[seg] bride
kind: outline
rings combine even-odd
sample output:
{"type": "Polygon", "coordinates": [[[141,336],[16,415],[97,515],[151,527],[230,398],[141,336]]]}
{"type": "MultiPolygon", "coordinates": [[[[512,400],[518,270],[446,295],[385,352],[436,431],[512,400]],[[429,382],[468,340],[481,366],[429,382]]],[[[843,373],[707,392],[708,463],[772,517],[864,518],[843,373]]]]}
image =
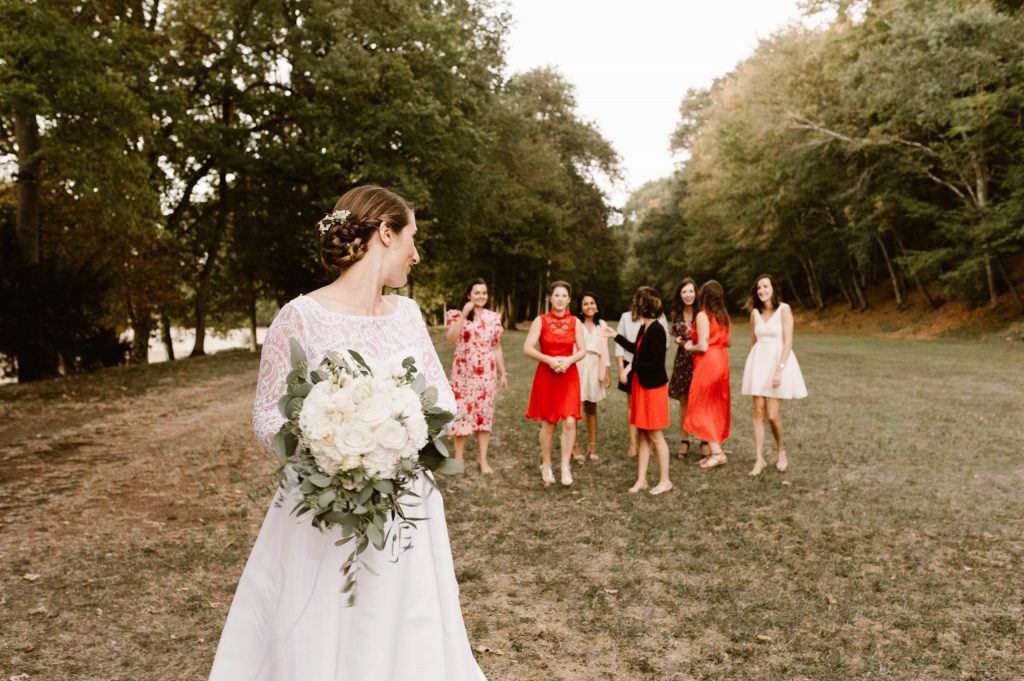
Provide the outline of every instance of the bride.
{"type": "MultiPolygon", "coordinates": [[[[422,518],[408,536],[412,547],[397,556],[370,548],[362,555],[369,569],[361,571],[355,604],[347,608],[340,569],[353,545],[334,546],[341,530],[321,531],[290,513],[294,499],[271,505],[241,577],[223,631],[209,680],[215,681],[485,681],[471,651],[463,621],[441,496],[422,475],[413,486],[423,501],[411,514],[422,518]]],[[[284,420],[276,407],[290,370],[289,338],[295,338],[306,351],[310,366],[317,366],[328,351],[352,349],[369,358],[382,359],[412,355],[439,396],[438,405],[454,413],[455,401],[416,302],[403,296],[382,296],[382,287],[404,287],[411,268],[420,260],[413,240],[417,229],[412,206],[399,196],[378,186],[352,188],[339,200],[332,215],[320,223],[321,261],[328,270],[339,274],[335,282],[286,303],[270,327],[263,347],[253,417],[254,434],[267,448],[284,420]]]]}

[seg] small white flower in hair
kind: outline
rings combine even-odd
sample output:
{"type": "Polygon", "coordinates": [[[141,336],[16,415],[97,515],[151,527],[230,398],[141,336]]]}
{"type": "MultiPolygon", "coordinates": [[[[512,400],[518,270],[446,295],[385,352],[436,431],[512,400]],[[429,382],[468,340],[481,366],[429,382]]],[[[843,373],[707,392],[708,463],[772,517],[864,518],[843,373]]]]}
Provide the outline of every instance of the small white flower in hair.
{"type": "Polygon", "coordinates": [[[318,222],[318,228],[321,235],[325,234],[333,225],[343,225],[347,220],[351,214],[349,210],[337,210],[327,215],[318,222]]]}

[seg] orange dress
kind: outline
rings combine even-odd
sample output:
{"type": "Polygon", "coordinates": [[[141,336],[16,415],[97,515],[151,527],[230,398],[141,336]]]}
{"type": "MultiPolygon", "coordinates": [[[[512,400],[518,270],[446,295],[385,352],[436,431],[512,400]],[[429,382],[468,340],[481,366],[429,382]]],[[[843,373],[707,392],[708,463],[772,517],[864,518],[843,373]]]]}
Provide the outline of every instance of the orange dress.
{"type": "MultiPolygon", "coordinates": [[[[684,430],[708,442],[722,443],[729,437],[731,424],[729,360],[728,356],[729,328],[720,326],[715,318],[710,317],[708,350],[703,353],[694,353],[694,369],[688,397],[686,414],[683,426],[684,430]]],[[[691,340],[697,343],[697,329],[694,323],[691,340]]]]}
{"type": "MultiPolygon", "coordinates": [[[[526,418],[554,423],[569,417],[579,420],[581,415],[580,379],[575,363],[563,373],[557,374],[545,363],[539,362],[534,376],[526,418]]],[[[573,356],[577,318],[567,312],[561,316],[556,316],[550,311],[541,316],[540,352],[546,355],[557,357],[573,356]]]]}
{"type": "MultiPolygon", "coordinates": [[[[670,421],[668,387],[668,382],[656,388],[647,389],[640,384],[638,375],[634,374],[630,394],[630,404],[629,423],[639,429],[651,431],[661,430],[669,426],[670,421]]],[[[645,339],[641,336],[636,345],[635,357],[645,339]]]]}

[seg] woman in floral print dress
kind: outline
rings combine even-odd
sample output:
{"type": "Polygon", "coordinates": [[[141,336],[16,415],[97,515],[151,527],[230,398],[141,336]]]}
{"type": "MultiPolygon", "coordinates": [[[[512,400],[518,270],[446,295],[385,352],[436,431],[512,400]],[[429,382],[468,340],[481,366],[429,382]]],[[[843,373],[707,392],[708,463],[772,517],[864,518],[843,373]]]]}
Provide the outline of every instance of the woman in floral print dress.
{"type": "Polygon", "coordinates": [[[455,443],[455,459],[463,461],[466,438],[475,432],[479,448],[478,463],[482,474],[493,473],[487,458],[496,394],[496,377],[502,390],[507,390],[508,385],[500,339],[503,328],[499,313],[486,309],[488,294],[486,281],[478,278],[470,281],[462,298],[464,304],[461,310],[449,310],[446,315],[448,340],[456,345],[450,382],[457,401],[457,420],[449,427],[455,443]]]}

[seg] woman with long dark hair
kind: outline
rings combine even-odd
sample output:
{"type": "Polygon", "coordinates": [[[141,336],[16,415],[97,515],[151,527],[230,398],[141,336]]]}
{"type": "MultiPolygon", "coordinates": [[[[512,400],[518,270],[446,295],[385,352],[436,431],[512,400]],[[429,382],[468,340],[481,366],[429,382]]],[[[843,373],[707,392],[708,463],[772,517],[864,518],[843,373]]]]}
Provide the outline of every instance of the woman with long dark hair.
{"type": "Polygon", "coordinates": [[[486,308],[488,300],[488,288],[485,279],[477,278],[469,282],[463,294],[461,310],[454,309],[447,312],[447,340],[456,345],[450,382],[457,401],[457,418],[449,428],[454,440],[454,458],[463,461],[466,438],[475,432],[479,448],[478,461],[480,471],[486,475],[494,472],[488,462],[488,448],[493,422],[497,382],[503,391],[508,389],[507,376],[500,340],[503,328],[500,314],[486,308]]]}
{"type": "Polygon", "coordinates": [[[677,348],[672,374],[669,383],[669,398],[678,400],[680,409],[680,442],[677,454],[684,459],[690,450],[689,435],[683,426],[691,381],[693,374],[693,354],[682,347],[691,337],[695,323],[695,318],[698,307],[696,303],[697,288],[694,279],[685,276],[679,284],[671,300],[670,315],[671,333],[677,348]]]}
{"type": "Polygon", "coordinates": [[[727,463],[727,457],[722,448],[722,443],[729,437],[731,424],[728,347],[730,334],[730,319],[725,306],[723,288],[717,281],[711,280],[701,286],[698,296],[699,310],[691,337],[683,347],[694,354],[694,369],[683,428],[688,432],[708,442],[710,453],[697,464],[704,469],[710,469],[727,463]]]}
{"type": "Polygon", "coordinates": [[[752,346],[746,361],[742,385],[742,394],[753,396],[753,429],[755,449],[755,463],[749,475],[759,476],[767,465],[764,458],[765,420],[766,414],[774,437],[776,446],[776,467],[781,473],[788,469],[788,459],[783,444],[783,430],[781,416],[781,402],[786,399],[801,399],[808,395],[796,355],[792,352],[794,320],[789,305],[781,301],[779,288],[771,274],[763,274],[756,279],[751,294],[753,308],[751,312],[752,346]]]}
{"type": "MultiPolygon", "coordinates": [[[[597,452],[597,403],[606,397],[606,389],[611,384],[610,363],[607,339],[601,330],[608,327],[602,318],[595,294],[585,291],[580,298],[580,311],[577,317],[582,324],[586,354],[578,364],[580,380],[582,405],[587,428],[589,445],[587,457],[594,462],[600,458],[597,452]]],[[[584,458],[577,441],[574,445],[573,458],[582,464],[584,458]]]]}

